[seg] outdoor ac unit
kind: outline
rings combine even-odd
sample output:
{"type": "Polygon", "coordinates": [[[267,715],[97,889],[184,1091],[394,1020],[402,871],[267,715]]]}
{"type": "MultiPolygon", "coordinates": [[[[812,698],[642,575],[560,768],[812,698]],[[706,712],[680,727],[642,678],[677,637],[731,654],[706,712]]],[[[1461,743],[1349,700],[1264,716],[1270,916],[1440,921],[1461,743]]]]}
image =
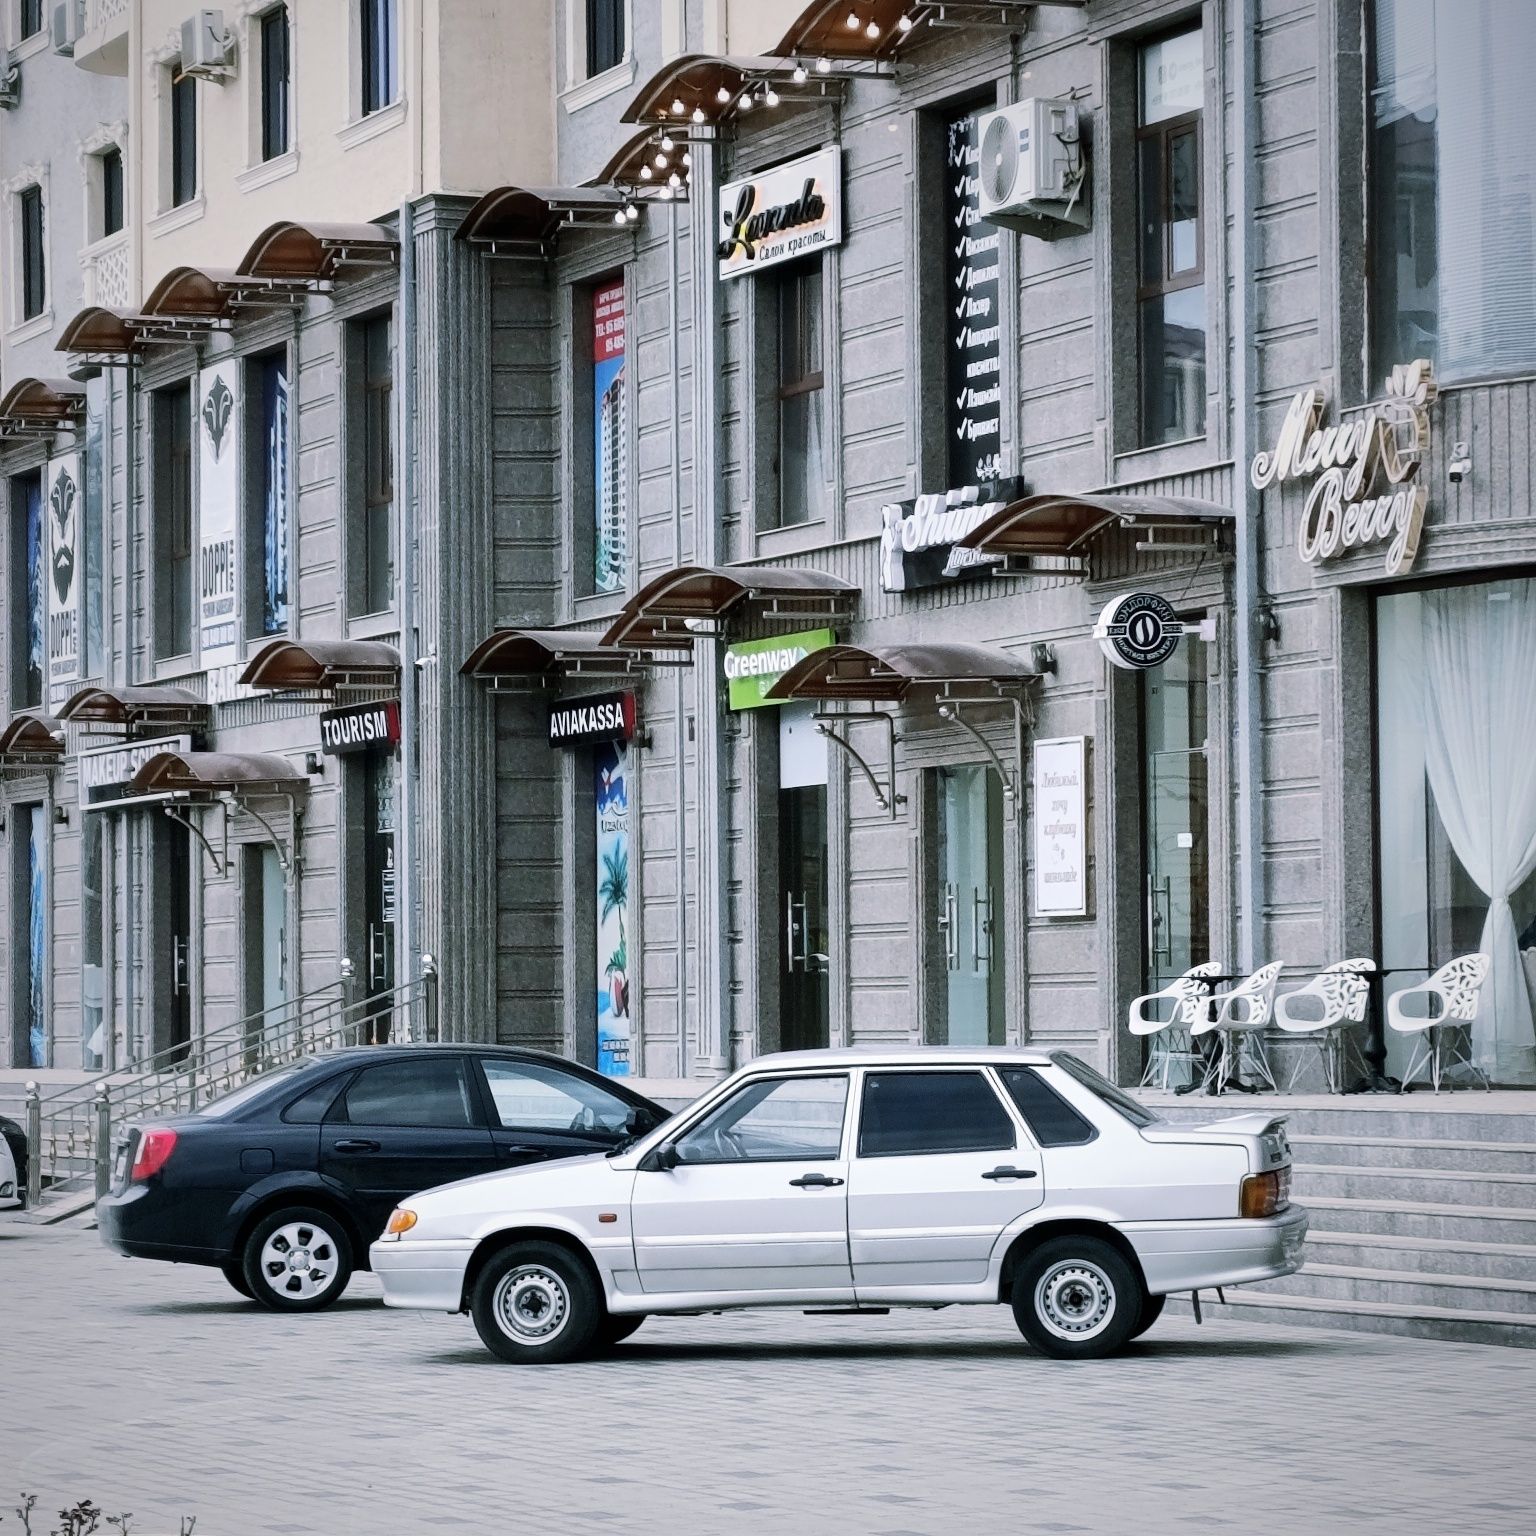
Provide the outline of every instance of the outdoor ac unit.
{"type": "Polygon", "coordinates": [[[67,57],[72,57],[84,29],[84,0],[59,0],[52,8],[50,29],[52,52],[67,57]]]}
{"type": "Polygon", "coordinates": [[[979,215],[984,221],[1050,240],[1077,233],[1088,227],[1086,158],[1080,136],[1076,103],[1066,98],[1031,98],[980,116],[977,124],[979,215]]]}
{"type": "Polygon", "coordinates": [[[196,12],[181,23],[181,73],[199,78],[220,81],[231,78],[234,72],[230,64],[233,42],[225,27],[222,9],[204,8],[196,12]]]}
{"type": "Polygon", "coordinates": [[[14,109],[19,105],[21,85],[21,74],[19,66],[12,60],[9,50],[4,44],[0,44],[0,109],[14,109]]]}

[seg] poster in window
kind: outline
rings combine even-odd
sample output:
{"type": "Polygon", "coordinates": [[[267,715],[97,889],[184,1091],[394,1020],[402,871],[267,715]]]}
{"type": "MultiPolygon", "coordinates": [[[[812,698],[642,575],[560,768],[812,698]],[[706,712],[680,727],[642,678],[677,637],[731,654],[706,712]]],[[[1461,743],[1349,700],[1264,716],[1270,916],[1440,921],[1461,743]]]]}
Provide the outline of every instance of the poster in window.
{"type": "Polygon", "coordinates": [[[28,814],[27,875],[28,934],[28,1066],[48,1067],[46,989],[47,963],[45,880],[47,834],[44,806],[32,805],[28,814]]]}
{"type": "Polygon", "coordinates": [[[618,591],[624,586],[627,561],[627,520],[628,440],[625,380],[626,330],[625,295],[622,280],[597,287],[592,296],[593,331],[592,344],[595,526],[594,531],[594,590],[599,593],[618,591]]]}
{"type": "Polygon", "coordinates": [[[286,631],[288,618],[289,426],[289,390],[285,362],[281,357],[269,359],[262,372],[263,451],[263,633],[270,635],[286,631]]]}
{"type": "Polygon", "coordinates": [[[199,510],[198,613],[201,662],[206,669],[237,661],[237,612],[238,566],[237,515],[239,486],[238,463],[238,362],[228,361],[202,370],[198,379],[198,506],[199,510]]]}
{"type": "Polygon", "coordinates": [[[81,594],[84,580],[84,554],[82,528],[85,509],[80,454],[73,453],[49,460],[46,472],[45,519],[47,530],[47,567],[44,596],[47,608],[47,704],[54,710],[65,702],[81,674],[81,650],[82,630],[81,594]]]}
{"type": "Polygon", "coordinates": [[[45,573],[46,532],[44,522],[42,481],[40,476],[30,475],[20,478],[21,516],[24,525],[26,596],[25,633],[26,639],[24,703],[41,705],[45,700],[45,639],[47,620],[45,573]]]}
{"type": "Polygon", "coordinates": [[[1001,357],[998,268],[1000,236],[997,228],[980,220],[979,199],[977,113],[964,113],[947,123],[943,193],[946,284],[944,290],[946,350],[949,485],[981,485],[1001,476],[1001,357]]]}
{"type": "Polygon", "coordinates": [[[1087,740],[1084,736],[1036,741],[1034,756],[1034,824],[1035,914],[1044,917],[1084,916],[1088,913],[1086,799],[1087,740]]]}
{"type": "Polygon", "coordinates": [[[87,406],[84,453],[82,467],[84,501],[79,539],[82,638],[81,677],[100,677],[105,666],[104,605],[104,449],[105,379],[97,378],[86,383],[87,406]]]}
{"type": "Polygon", "coordinates": [[[598,1069],[606,1075],[626,1076],[631,1073],[630,959],[628,952],[631,818],[628,797],[628,747],[618,741],[593,748],[596,846],[596,1025],[598,1069]]]}

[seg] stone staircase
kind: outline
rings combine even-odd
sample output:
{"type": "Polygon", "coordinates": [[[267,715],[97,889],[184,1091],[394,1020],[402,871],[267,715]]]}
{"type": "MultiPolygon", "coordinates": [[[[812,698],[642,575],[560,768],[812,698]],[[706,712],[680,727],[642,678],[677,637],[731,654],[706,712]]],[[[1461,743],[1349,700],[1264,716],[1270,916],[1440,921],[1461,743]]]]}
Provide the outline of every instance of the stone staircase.
{"type": "Polygon", "coordinates": [[[1465,1092],[1439,1095],[1282,1098],[1234,1096],[1224,1101],[1141,1095],[1171,1119],[1207,1120],[1256,1108],[1285,1112],[1293,1154],[1293,1197],[1312,1217],[1305,1269],[1292,1277],[1228,1292],[1225,1306],[1203,1296],[1208,1314],[1236,1318],[1536,1348],[1536,1094],[1465,1092]]]}

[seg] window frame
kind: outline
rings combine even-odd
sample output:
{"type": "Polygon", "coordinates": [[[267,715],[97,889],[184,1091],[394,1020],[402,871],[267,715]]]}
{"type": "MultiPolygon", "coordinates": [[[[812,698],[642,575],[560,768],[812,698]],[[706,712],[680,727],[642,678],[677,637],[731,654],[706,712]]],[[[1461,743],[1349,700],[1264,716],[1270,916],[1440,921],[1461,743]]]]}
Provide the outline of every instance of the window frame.
{"type": "Polygon", "coordinates": [[[45,487],[42,467],[7,475],[5,502],[8,586],[6,594],[10,617],[5,624],[9,679],[9,700],[13,710],[34,709],[45,705],[47,692],[46,663],[46,570],[39,570],[39,582],[43,612],[43,653],[38,674],[37,698],[32,696],[28,625],[31,615],[29,586],[30,566],[27,549],[27,484],[36,484],[41,524],[39,547],[39,562],[46,562],[46,511],[42,503],[45,487]]]}
{"type": "Polygon", "coordinates": [[[346,323],[347,518],[345,591],[347,619],[364,620],[392,613],[398,596],[398,552],[394,548],[398,483],[398,453],[395,390],[397,324],[393,308],[388,306],[352,317],[346,323]],[[370,576],[379,518],[388,554],[388,586],[380,604],[370,576]],[[381,418],[389,475],[389,495],[379,495],[374,473],[380,464],[371,425],[381,418]],[[387,374],[370,372],[369,339],[376,326],[383,332],[387,374]]]}
{"type": "Polygon", "coordinates": [[[103,241],[122,232],[126,225],[127,191],[122,145],[111,143],[96,152],[95,238],[103,241]]]}
{"type": "Polygon", "coordinates": [[[47,31],[49,8],[44,0],[18,0],[17,9],[17,39],[20,43],[47,31]],[[29,25],[29,18],[36,16],[35,25],[29,25]]]}
{"type": "Polygon", "coordinates": [[[167,93],[167,104],[169,139],[167,198],[167,209],[183,208],[196,202],[200,189],[197,77],[183,73],[178,60],[170,66],[167,93]]]}
{"type": "Polygon", "coordinates": [[[772,326],[772,362],[771,393],[773,424],[773,453],[777,491],[773,522],[758,531],[796,529],[825,522],[828,516],[826,470],[828,344],[825,261],[819,256],[786,264],[773,275],[767,316],[772,326]],[[803,497],[804,516],[788,517],[790,481],[785,472],[787,405],[814,395],[821,428],[821,482],[796,487],[803,497]],[[785,355],[786,303],[795,294],[796,353],[810,362],[811,347],[807,343],[805,296],[815,294],[816,330],[819,335],[820,366],[793,373],[785,355]]]}
{"type": "Polygon", "coordinates": [[[595,78],[621,66],[630,55],[628,0],[585,0],[583,50],[584,79],[595,78]],[[601,45],[606,41],[610,47],[600,52],[601,45]],[[606,38],[601,35],[606,21],[606,38]],[[599,14],[606,10],[606,17],[599,14]]]}
{"type": "Polygon", "coordinates": [[[192,418],[193,394],[190,378],[166,384],[153,392],[151,430],[155,469],[152,487],[151,547],[151,588],[156,619],[153,626],[152,651],[155,664],[193,656],[196,642],[195,585],[197,542],[194,466],[196,435],[192,418]],[[185,593],[186,621],[183,645],[176,600],[178,593],[185,593]],[[185,490],[184,527],[174,521],[183,511],[176,498],[185,490]],[[185,549],[167,550],[167,545],[176,546],[178,532],[185,532],[185,549]],[[178,396],[183,406],[178,411],[174,403],[178,396]],[[185,433],[184,441],[178,435],[178,425],[185,433]]]}
{"type": "Polygon", "coordinates": [[[41,182],[34,182],[19,189],[16,194],[17,252],[21,280],[18,286],[19,322],[23,324],[45,315],[48,309],[47,210],[41,182]]]}
{"type": "Polygon", "coordinates": [[[289,153],[293,149],[292,120],[293,115],[292,64],[293,23],[288,4],[277,4],[253,18],[259,57],[257,136],[258,163],[265,164],[289,153]],[[280,58],[281,76],[274,75],[276,62],[280,58]],[[281,122],[276,122],[274,108],[280,108],[281,122]],[[281,38],[280,50],[273,47],[274,38],[281,38]]]}
{"type": "Polygon", "coordinates": [[[863,1071],[858,1098],[857,1119],[854,1128],[851,1155],[860,1160],[881,1160],[900,1157],[978,1156],[1021,1151],[1019,1124],[1003,1091],[992,1079],[984,1063],[970,1065],[934,1065],[918,1064],[867,1068],[863,1071]],[[905,1148],[893,1151],[866,1151],[863,1144],[866,1098],[872,1082],[880,1077],[948,1077],[969,1076],[979,1081],[992,1098],[1009,1134],[1008,1144],[949,1148],[905,1148]]]}
{"type": "Polygon", "coordinates": [[[358,0],[357,15],[358,119],[367,118],[385,110],[401,100],[400,38],[401,34],[398,0],[358,0]]]}
{"type": "Polygon", "coordinates": [[[245,641],[259,644],[290,632],[295,591],[291,561],[294,508],[292,449],[292,361],[288,344],[280,344],[240,358],[244,468],[240,497],[241,527],[239,533],[242,569],[240,604],[244,615],[240,628],[245,641]],[[289,535],[284,539],[285,621],[277,628],[267,628],[265,569],[266,511],[268,490],[267,421],[267,378],[272,367],[280,368],[289,393],[289,420],[285,431],[289,444],[286,520],[289,535]]]}

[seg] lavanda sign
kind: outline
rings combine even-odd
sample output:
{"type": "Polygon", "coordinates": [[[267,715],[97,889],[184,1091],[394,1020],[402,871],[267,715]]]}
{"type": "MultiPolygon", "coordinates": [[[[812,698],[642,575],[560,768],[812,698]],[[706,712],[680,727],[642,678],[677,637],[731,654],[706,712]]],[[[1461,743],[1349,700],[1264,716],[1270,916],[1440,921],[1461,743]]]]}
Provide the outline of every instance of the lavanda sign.
{"type": "Polygon", "coordinates": [[[1298,556],[1309,564],[1335,557],[1350,547],[1387,542],[1386,573],[1391,577],[1410,570],[1416,556],[1427,506],[1427,488],[1414,482],[1430,443],[1429,409],[1438,394],[1430,362],[1421,359],[1394,369],[1383,401],[1368,407],[1362,415],[1328,428],[1320,425],[1327,400],[1321,388],[1303,389],[1293,398],[1273,450],[1256,454],[1251,467],[1251,484],[1259,490],[1314,474],[1318,476],[1308,495],[1298,533],[1298,556]],[[1378,470],[1390,488],[1375,494],[1378,470]]]}

